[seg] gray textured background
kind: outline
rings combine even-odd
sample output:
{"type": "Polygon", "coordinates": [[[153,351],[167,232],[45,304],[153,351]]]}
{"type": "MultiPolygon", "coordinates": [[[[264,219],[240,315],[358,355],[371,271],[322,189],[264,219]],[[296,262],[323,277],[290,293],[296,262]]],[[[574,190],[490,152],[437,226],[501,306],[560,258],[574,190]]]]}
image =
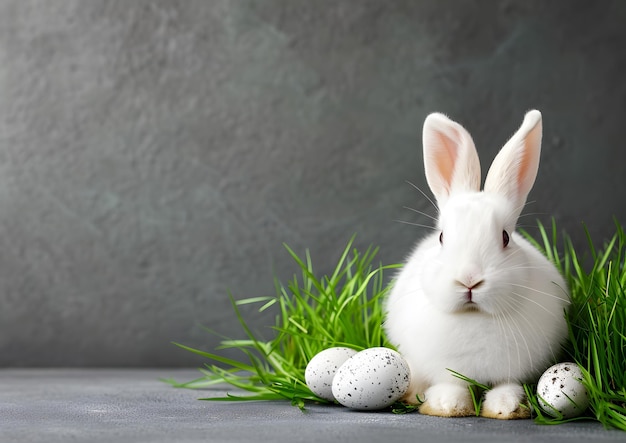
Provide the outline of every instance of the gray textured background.
{"type": "MultiPolygon", "coordinates": [[[[626,1],[310,1],[306,0],[222,1],[60,1],[0,0],[0,366],[194,365],[199,361],[169,343],[173,340],[210,349],[218,340],[202,329],[202,324],[232,337],[240,334],[227,297],[229,288],[236,298],[273,293],[273,274],[285,281],[296,269],[281,245],[284,241],[300,252],[309,247],[320,272],[328,271],[347,240],[356,232],[358,246],[381,245],[380,260],[389,263],[401,260],[424,231],[395,221],[429,222],[402,207],[433,211],[405,179],[426,189],[421,162],[421,128],[424,117],[435,110],[447,113],[472,131],[485,167],[520,122],[526,109],[536,107],[544,113],[544,150],[538,178],[524,223],[554,215],[560,226],[581,241],[583,220],[599,241],[614,231],[612,216],[626,221],[625,134],[626,111],[626,1]]],[[[258,328],[273,322],[268,315],[252,317],[258,328]]]]}

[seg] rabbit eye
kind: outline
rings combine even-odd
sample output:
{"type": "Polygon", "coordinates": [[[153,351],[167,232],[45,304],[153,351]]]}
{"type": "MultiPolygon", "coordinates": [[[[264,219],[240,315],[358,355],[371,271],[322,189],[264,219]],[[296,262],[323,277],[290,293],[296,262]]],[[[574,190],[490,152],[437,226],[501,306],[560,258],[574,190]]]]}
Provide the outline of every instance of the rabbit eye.
{"type": "Polygon", "coordinates": [[[507,247],[507,246],[509,243],[510,238],[509,235],[506,230],[503,230],[502,233],[503,243],[503,247],[507,247]]]}
{"type": "Polygon", "coordinates": [[[443,244],[443,232],[441,232],[439,238],[440,245],[441,244],[443,244]]]}

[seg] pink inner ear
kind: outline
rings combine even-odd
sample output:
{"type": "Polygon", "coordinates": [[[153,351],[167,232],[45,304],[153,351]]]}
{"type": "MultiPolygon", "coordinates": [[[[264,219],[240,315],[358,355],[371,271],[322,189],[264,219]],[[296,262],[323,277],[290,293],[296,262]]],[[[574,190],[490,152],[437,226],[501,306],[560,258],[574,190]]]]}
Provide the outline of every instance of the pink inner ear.
{"type": "Polygon", "coordinates": [[[433,139],[431,141],[434,153],[433,158],[437,170],[438,170],[444,185],[447,190],[450,190],[458,153],[457,147],[459,143],[457,134],[457,141],[454,141],[444,133],[439,131],[435,131],[433,139]]]}

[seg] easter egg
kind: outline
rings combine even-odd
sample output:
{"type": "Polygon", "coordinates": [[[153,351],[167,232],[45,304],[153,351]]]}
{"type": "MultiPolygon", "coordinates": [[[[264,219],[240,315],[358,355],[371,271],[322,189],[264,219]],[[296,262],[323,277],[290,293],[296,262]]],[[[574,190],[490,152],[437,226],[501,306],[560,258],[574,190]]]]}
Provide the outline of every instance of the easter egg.
{"type": "Polygon", "coordinates": [[[351,357],[355,355],[357,351],[344,347],[333,347],[324,350],[315,355],[309,362],[305,370],[305,381],[310,390],[319,397],[333,402],[335,399],[332,393],[332,385],[333,379],[337,371],[342,364],[351,357]]]}
{"type": "Polygon", "coordinates": [[[364,349],[349,359],[338,369],[332,384],[332,394],[340,404],[350,408],[362,410],[373,410],[386,408],[404,396],[408,389],[410,378],[410,370],[407,362],[400,354],[393,350],[382,347],[364,349]]]}
{"type": "Polygon", "coordinates": [[[582,373],[577,364],[568,362],[557,364],[549,368],[540,378],[538,382],[537,389],[538,400],[542,410],[553,417],[572,418],[580,415],[585,411],[589,404],[589,398],[587,390],[580,380],[582,379],[582,373]]]}

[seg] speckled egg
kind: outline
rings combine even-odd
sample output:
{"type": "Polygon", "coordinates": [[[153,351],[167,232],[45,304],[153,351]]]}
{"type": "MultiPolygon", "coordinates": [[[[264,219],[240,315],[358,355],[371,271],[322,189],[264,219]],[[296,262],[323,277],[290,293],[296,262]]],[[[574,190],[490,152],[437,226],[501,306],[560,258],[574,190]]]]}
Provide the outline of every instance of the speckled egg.
{"type": "Polygon", "coordinates": [[[305,381],[310,390],[318,396],[329,401],[335,401],[332,391],[332,385],[333,379],[337,371],[342,364],[357,353],[355,350],[344,347],[332,347],[324,350],[315,355],[308,363],[305,372],[305,381]]]}
{"type": "Polygon", "coordinates": [[[362,410],[372,410],[381,409],[389,406],[402,397],[408,389],[410,378],[410,370],[407,362],[398,352],[382,347],[365,349],[346,361],[339,369],[334,378],[332,386],[332,392],[336,400],[341,404],[350,408],[362,410]]]}
{"type": "Polygon", "coordinates": [[[580,415],[585,411],[589,404],[589,399],[587,390],[580,380],[582,379],[582,373],[577,364],[569,362],[557,364],[551,367],[540,377],[537,387],[537,392],[541,408],[548,414],[554,417],[572,418],[580,415]]]}

